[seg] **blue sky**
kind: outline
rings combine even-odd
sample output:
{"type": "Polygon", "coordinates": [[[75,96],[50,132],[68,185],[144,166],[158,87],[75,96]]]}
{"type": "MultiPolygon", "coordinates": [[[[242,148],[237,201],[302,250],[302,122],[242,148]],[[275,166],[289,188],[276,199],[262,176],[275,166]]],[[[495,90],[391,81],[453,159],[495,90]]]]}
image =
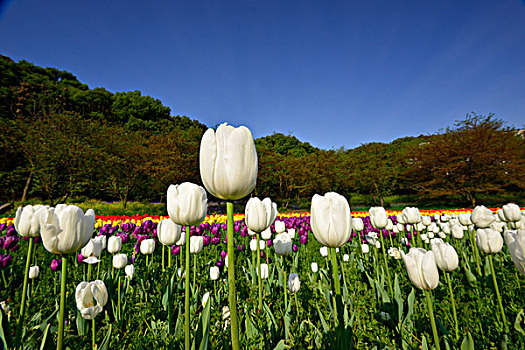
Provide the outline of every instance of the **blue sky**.
{"type": "Polygon", "coordinates": [[[226,121],[233,125],[247,125],[257,138],[277,132],[291,134],[320,148],[352,148],[371,141],[389,142],[399,137],[434,133],[473,111],[479,114],[494,113],[516,127],[525,125],[525,3],[518,0],[442,1],[271,1],[82,1],[0,0],[0,53],[17,61],[23,59],[41,65],[70,71],[91,88],[102,87],[114,92],[136,90],[159,99],[172,110],[173,115],[187,115],[210,126],[226,121]]]}

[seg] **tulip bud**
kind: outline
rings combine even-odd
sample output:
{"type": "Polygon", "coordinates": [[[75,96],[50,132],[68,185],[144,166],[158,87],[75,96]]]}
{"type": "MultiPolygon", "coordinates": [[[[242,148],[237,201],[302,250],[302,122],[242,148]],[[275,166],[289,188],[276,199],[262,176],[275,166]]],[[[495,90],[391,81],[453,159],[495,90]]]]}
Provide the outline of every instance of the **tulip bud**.
{"type": "Polygon", "coordinates": [[[125,268],[128,262],[127,255],[125,254],[117,254],[113,256],[113,267],[117,269],[125,268]]]}
{"type": "Polygon", "coordinates": [[[190,253],[195,254],[193,253],[198,253],[202,250],[203,246],[203,237],[201,236],[191,236],[190,239],[190,253]]]}
{"type": "Polygon", "coordinates": [[[311,265],[311,270],[313,273],[317,273],[318,271],[318,264],[316,262],[312,262],[311,265]]]}
{"type": "MultiPolygon", "coordinates": [[[[385,228],[387,225],[388,216],[385,209],[382,207],[373,207],[369,209],[369,213],[371,225],[375,228],[380,229],[385,228]]],[[[399,217],[398,220],[399,222],[399,217]]]]}
{"type": "Polygon", "coordinates": [[[401,254],[404,262],[411,282],[417,287],[424,290],[430,290],[436,288],[439,282],[439,275],[433,251],[427,251],[422,248],[410,248],[408,255],[401,251],[401,254]]]}
{"type": "Polygon", "coordinates": [[[347,200],[342,196],[334,192],[330,192],[322,196],[315,194],[312,199],[311,210],[311,225],[315,238],[323,245],[329,247],[342,247],[349,239],[352,231],[351,218],[352,220],[350,209],[347,200]]]}
{"type": "Polygon", "coordinates": [[[94,230],[95,220],[95,212],[91,209],[87,210],[85,214],[80,208],[73,205],[58,205],[54,208],[42,209],[41,216],[40,230],[44,247],[50,252],[54,254],[67,254],[78,250],[85,246],[91,238],[94,230]]]}
{"type": "Polygon", "coordinates": [[[290,273],[288,281],[288,287],[291,293],[296,293],[299,291],[300,287],[300,281],[298,275],[295,273],[290,273]]]}
{"type": "Polygon", "coordinates": [[[122,238],[119,236],[110,236],[108,240],[108,244],[107,249],[109,253],[114,254],[120,251],[120,250],[122,246],[122,238]]]}
{"type": "Polygon", "coordinates": [[[476,227],[481,228],[485,228],[490,227],[490,225],[495,219],[494,214],[487,208],[483,206],[476,206],[472,212],[471,216],[471,220],[476,227]]]}
{"type": "Polygon", "coordinates": [[[348,262],[349,260],[349,255],[348,254],[344,254],[343,256],[343,260],[344,262],[348,262]]]}
{"type": "Polygon", "coordinates": [[[368,254],[369,253],[369,249],[370,249],[368,245],[369,244],[363,243],[361,247],[362,249],[362,251],[364,254],[368,254]]]}
{"type": "Polygon", "coordinates": [[[125,267],[125,273],[127,278],[132,279],[135,272],[135,266],[130,264],[125,267]]]}
{"type": "MultiPolygon", "coordinates": [[[[261,263],[263,264],[260,264],[261,275],[261,279],[267,279],[269,274],[269,268],[267,264],[265,263],[261,263]]],[[[258,274],[258,271],[257,272],[258,274]]]]}
{"type": "Polygon", "coordinates": [[[362,219],[358,217],[354,218],[352,218],[352,225],[353,229],[355,232],[359,232],[364,230],[364,224],[362,219]]]}
{"type": "Polygon", "coordinates": [[[274,221],[278,214],[277,205],[270,200],[270,198],[266,198],[261,201],[258,197],[253,197],[247,202],[245,210],[245,222],[247,226],[251,231],[256,232],[262,232],[268,228],[274,221]]]}
{"type": "Polygon", "coordinates": [[[236,200],[245,197],[254,189],[256,182],[258,166],[256,149],[252,134],[249,129],[243,126],[235,128],[223,122],[216,130],[208,129],[204,134],[201,141],[199,154],[200,172],[203,183],[207,190],[216,197],[227,200],[236,200]]]}
{"type": "Polygon", "coordinates": [[[503,239],[500,233],[494,230],[489,228],[483,229],[478,229],[476,233],[476,242],[479,249],[485,253],[491,254],[495,254],[499,252],[502,248],[503,244],[503,239]]]}
{"type": "Polygon", "coordinates": [[[525,276],[525,230],[520,230],[510,231],[510,230],[505,232],[505,241],[508,247],[509,252],[514,263],[518,269],[521,274],[525,276]]]}
{"type": "Polygon", "coordinates": [[[38,277],[39,275],[39,267],[37,266],[31,266],[29,269],[29,276],[27,276],[31,279],[34,279],[38,277]]]}
{"type": "Polygon", "coordinates": [[[141,254],[147,255],[153,253],[155,249],[155,240],[153,239],[144,239],[140,244],[140,250],[141,254]]]}
{"type": "Polygon", "coordinates": [[[210,267],[210,279],[212,280],[216,280],[218,279],[220,275],[220,271],[218,267],[217,266],[214,266],[210,267]]]}
{"type": "Polygon", "coordinates": [[[182,229],[181,226],[175,223],[170,219],[164,219],[159,222],[157,228],[157,232],[158,240],[164,245],[170,246],[175,244],[180,238],[182,229]]]}
{"type": "Polygon", "coordinates": [[[436,263],[439,268],[444,271],[452,271],[457,268],[459,263],[459,259],[456,251],[454,247],[448,243],[444,242],[441,240],[436,239],[432,241],[431,248],[435,258],[436,263]]]}
{"type": "Polygon", "coordinates": [[[325,246],[324,246],[320,248],[320,252],[321,256],[326,257],[328,256],[328,248],[325,246]]]}

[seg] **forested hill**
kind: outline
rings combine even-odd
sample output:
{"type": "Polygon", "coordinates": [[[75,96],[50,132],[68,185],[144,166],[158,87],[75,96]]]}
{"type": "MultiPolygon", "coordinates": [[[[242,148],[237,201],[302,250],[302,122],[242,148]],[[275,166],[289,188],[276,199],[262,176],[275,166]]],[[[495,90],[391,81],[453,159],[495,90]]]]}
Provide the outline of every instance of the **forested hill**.
{"type": "MultiPolygon", "coordinates": [[[[102,87],[90,88],[71,73],[53,68],[43,68],[26,61],[15,62],[8,57],[0,56],[0,203],[35,198],[54,204],[72,197],[120,200],[164,201],[168,184],[189,181],[201,184],[198,166],[198,155],[200,140],[207,126],[186,116],[172,116],[172,111],[159,100],[136,91],[113,93],[102,87]]],[[[481,116],[471,114],[441,134],[401,138],[389,143],[371,143],[349,150],[321,150],[292,136],[279,133],[257,139],[256,143],[259,159],[259,173],[254,194],[260,197],[268,196],[282,205],[307,202],[316,193],[335,191],[345,195],[350,201],[363,200],[368,204],[384,204],[384,198],[389,195],[412,194],[427,198],[458,196],[473,205],[481,194],[502,194],[524,193],[525,148],[523,138],[493,115],[481,116]]]]}

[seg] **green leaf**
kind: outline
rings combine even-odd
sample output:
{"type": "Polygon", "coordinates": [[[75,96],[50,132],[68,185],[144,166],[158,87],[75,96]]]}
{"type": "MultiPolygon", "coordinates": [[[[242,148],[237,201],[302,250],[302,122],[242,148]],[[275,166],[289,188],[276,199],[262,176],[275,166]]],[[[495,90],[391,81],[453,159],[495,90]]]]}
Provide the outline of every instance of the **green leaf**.
{"type": "Polygon", "coordinates": [[[467,335],[464,338],[461,345],[461,350],[474,350],[474,342],[470,333],[470,332],[467,331],[467,335]]]}
{"type": "Polygon", "coordinates": [[[281,340],[274,349],[275,350],[279,350],[288,349],[291,347],[287,345],[286,345],[284,340],[281,340]]]}
{"type": "Polygon", "coordinates": [[[9,325],[7,318],[6,318],[2,308],[0,306],[0,338],[2,346],[6,349],[10,348],[11,344],[12,344],[11,333],[9,325]]]}
{"type": "Polygon", "coordinates": [[[330,329],[323,316],[319,309],[319,307],[317,307],[317,311],[319,316],[319,318],[323,327],[323,331],[326,333],[330,332],[330,329]]]}
{"type": "Polygon", "coordinates": [[[517,315],[514,323],[514,327],[516,331],[525,336],[525,332],[521,324],[524,323],[525,318],[523,309],[521,309],[519,313],[517,315]]]}
{"type": "Polygon", "coordinates": [[[80,311],[76,310],[76,322],[78,335],[81,336],[87,335],[89,331],[89,322],[84,319],[81,314],[80,311]]]}
{"type": "Polygon", "coordinates": [[[110,342],[112,330],[112,324],[110,324],[105,336],[101,344],[99,349],[102,350],[108,350],[110,342]]]}
{"type": "Polygon", "coordinates": [[[202,312],[198,325],[197,331],[193,340],[192,349],[204,350],[208,349],[209,340],[210,324],[210,314],[211,316],[210,310],[212,302],[212,297],[210,296],[207,303],[202,312]]]}
{"type": "Polygon", "coordinates": [[[252,321],[249,313],[246,313],[245,324],[246,331],[246,335],[248,339],[251,339],[259,334],[259,331],[255,325],[252,321]]]}
{"type": "Polygon", "coordinates": [[[40,350],[43,350],[47,348],[50,348],[50,345],[48,341],[48,337],[49,330],[51,325],[49,324],[48,324],[45,329],[41,343],[40,350]]]}

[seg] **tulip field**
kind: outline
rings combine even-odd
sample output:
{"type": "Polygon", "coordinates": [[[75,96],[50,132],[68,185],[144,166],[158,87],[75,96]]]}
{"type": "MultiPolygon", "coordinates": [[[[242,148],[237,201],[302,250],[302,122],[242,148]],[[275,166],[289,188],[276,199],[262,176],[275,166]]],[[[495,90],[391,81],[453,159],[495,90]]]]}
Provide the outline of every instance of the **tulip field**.
{"type": "Polygon", "coordinates": [[[73,349],[175,349],[185,347],[185,321],[189,321],[190,348],[227,349],[232,347],[231,321],[238,323],[239,345],[241,349],[325,349],[329,348],[386,349],[525,349],[525,230],[525,213],[518,207],[462,209],[388,211],[383,218],[383,208],[371,208],[370,212],[351,212],[338,220],[351,222],[351,235],[336,247],[327,247],[318,242],[331,244],[333,237],[318,235],[316,226],[328,226],[312,203],[312,212],[278,214],[268,228],[258,234],[249,229],[243,208],[239,204],[233,217],[234,254],[237,316],[235,322],[230,309],[227,246],[227,215],[210,215],[194,226],[172,228],[171,216],[95,216],[90,242],[73,252],[55,255],[49,252],[50,245],[37,235],[33,238],[22,233],[35,228],[35,222],[20,210],[17,218],[0,218],[0,283],[1,319],[0,340],[4,347],[28,349],[55,349],[59,340],[61,284],[64,259],[68,260],[66,270],[63,347],[73,349]],[[177,242],[170,242],[169,231],[174,230],[177,242]],[[189,299],[185,300],[187,277],[189,282],[189,299]],[[22,299],[25,303],[25,315],[21,316],[22,299]],[[24,289],[24,273],[30,277],[24,289]],[[261,266],[260,281],[258,277],[258,260],[261,266]],[[188,232],[191,241],[186,241],[184,232],[188,232]],[[189,316],[184,312],[189,300],[189,316]],[[26,260],[31,268],[25,273],[26,260]]]}

